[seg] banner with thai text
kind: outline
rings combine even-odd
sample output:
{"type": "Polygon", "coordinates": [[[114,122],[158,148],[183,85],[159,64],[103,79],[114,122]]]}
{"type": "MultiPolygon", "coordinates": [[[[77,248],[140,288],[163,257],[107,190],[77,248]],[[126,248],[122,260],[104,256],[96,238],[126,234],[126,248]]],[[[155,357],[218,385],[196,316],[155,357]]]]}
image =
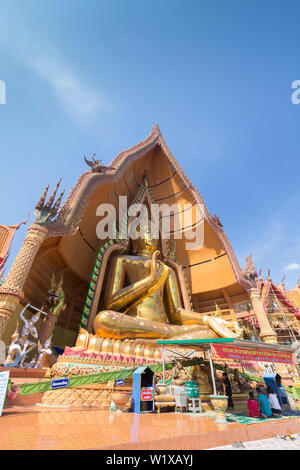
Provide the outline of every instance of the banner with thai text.
{"type": "Polygon", "coordinates": [[[269,350],[255,349],[251,350],[249,349],[232,346],[225,346],[217,344],[211,344],[216,354],[221,358],[231,359],[241,361],[256,361],[269,362],[292,363],[292,353],[286,352],[278,352],[269,350]]]}

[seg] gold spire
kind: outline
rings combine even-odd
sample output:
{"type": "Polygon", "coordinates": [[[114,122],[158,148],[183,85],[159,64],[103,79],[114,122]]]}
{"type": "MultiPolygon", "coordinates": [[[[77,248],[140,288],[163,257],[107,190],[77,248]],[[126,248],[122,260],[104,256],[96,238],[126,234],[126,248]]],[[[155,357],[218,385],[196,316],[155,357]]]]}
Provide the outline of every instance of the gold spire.
{"type": "Polygon", "coordinates": [[[284,293],[285,291],[284,281],[286,277],[285,275],[284,275],[281,280],[279,287],[282,292],[284,293]]]}

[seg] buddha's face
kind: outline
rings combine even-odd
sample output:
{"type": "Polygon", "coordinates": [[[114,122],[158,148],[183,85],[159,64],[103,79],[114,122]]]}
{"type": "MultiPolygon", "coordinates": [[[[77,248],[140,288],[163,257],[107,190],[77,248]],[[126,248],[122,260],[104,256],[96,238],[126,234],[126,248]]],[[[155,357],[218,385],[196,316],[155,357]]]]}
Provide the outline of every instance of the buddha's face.
{"type": "Polygon", "coordinates": [[[135,242],[136,248],[137,248],[137,252],[140,253],[145,252],[151,254],[156,250],[159,244],[159,240],[155,238],[152,237],[151,230],[151,224],[149,220],[143,224],[141,223],[140,227],[136,230],[139,232],[139,236],[135,242]]]}

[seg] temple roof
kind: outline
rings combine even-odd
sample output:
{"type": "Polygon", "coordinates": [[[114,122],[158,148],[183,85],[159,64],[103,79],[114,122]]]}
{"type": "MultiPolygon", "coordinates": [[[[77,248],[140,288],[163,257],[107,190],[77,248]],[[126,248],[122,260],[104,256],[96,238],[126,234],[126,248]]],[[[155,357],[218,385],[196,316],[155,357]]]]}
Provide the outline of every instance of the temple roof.
{"type": "Polygon", "coordinates": [[[268,277],[267,281],[259,280],[258,287],[261,293],[264,307],[267,313],[269,296],[272,294],[274,294],[279,302],[292,313],[294,313],[296,317],[300,319],[300,314],[299,307],[296,302],[291,299],[291,294],[285,290],[283,282],[278,286],[268,277]]]}
{"type": "MultiPolygon", "coordinates": [[[[108,167],[104,167],[103,171],[97,171],[101,165],[95,163],[95,168],[82,174],[71,191],[51,227],[51,231],[39,251],[24,289],[27,299],[31,299],[36,304],[42,303],[52,271],[63,272],[67,295],[74,300],[74,291],[78,298],[85,298],[98,251],[105,242],[97,237],[96,228],[99,218],[96,214],[97,207],[104,203],[113,204],[118,215],[119,196],[127,196],[131,205],[146,173],[151,201],[157,204],[177,204],[182,212],[190,212],[192,223],[183,229],[183,239],[175,239],[177,262],[182,266],[191,294],[206,304],[217,298],[231,298],[232,303],[248,300],[247,290],[250,286],[245,279],[236,257],[219,218],[210,214],[200,194],[183,170],[171,152],[162,136],[159,126],[155,125],[146,139],[117,155],[108,167]],[[204,245],[197,250],[185,250],[187,238],[186,232],[191,231],[202,222],[204,223],[204,245]]],[[[177,230],[172,221],[170,229],[171,238],[177,230]]],[[[78,303],[78,311],[83,308],[81,299],[78,303]]],[[[67,317],[67,311],[62,314],[67,317]]]]}
{"type": "MultiPolygon", "coordinates": [[[[113,160],[105,173],[94,173],[90,171],[83,173],[69,195],[58,216],[57,220],[63,222],[69,233],[73,233],[83,222],[87,206],[103,186],[114,185],[115,194],[133,196],[142,180],[142,175],[146,170],[153,197],[154,202],[159,203],[167,202],[190,203],[191,207],[196,205],[193,216],[193,224],[198,223],[200,218],[204,217],[206,224],[206,236],[215,239],[211,242],[218,246],[216,250],[212,248],[205,259],[192,253],[188,265],[192,267],[198,264],[214,261],[218,264],[218,259],[226,256],[230,264],[235,280],[244,287],[248,287],[243,277],[241,269],[228,239],[217,216],[212,217],[209,212],[201,195],[181,167],[171,152],[162,136],[159,126],[155,125],[146,139],[126,150],[119,153],[113,160]],[[161,154],[165,156],[165,161],[161,160],[161,154]],[[161,164],[166,162],[165,169],[161,164]]],[[[220,265],[223,260],[219,259],[220,265]]],[[[111,200],[106,202],[116,202],[111,200]]]]}

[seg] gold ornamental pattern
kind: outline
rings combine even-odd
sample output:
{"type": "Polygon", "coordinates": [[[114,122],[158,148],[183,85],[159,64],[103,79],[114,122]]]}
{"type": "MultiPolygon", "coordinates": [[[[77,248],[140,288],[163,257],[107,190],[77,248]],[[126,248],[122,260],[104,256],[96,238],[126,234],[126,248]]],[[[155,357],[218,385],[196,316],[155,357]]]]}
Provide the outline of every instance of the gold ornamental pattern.
{"type": "Polygon", "coordinates": [[[19,302],[23,297],[23,287],[36,255],[41,245],[45,239],[49,230],[37,224],[34,224],[29,227],[26,237],[20,250],[3,284],[0,288],[0,339],[3,336],[10,318],[19,302]]]}
{"type": "Polygon", "coordinates": [[[17,289],[21,293],[29,272],[39,248],[45,239],[48,233],[48,229],[37,224],[34,224],[29,227],[26,237],[22,246],[3,284],[0,289],[0,294],[5,291],[5,293],[10,289],[14,290],[17,289]]]}
{"type": "Polygon", "coordinates": [[[268,343],[275,344],[277,343],[277,337],[276,333],[272,328],[269,321],[266,313],[264,309],[263,304],[259,292],[257,288],[252,288],[250,292],[250,296],[252,305],[256,315],[260,328],[260,336],[263,341],[268,343]]]}

